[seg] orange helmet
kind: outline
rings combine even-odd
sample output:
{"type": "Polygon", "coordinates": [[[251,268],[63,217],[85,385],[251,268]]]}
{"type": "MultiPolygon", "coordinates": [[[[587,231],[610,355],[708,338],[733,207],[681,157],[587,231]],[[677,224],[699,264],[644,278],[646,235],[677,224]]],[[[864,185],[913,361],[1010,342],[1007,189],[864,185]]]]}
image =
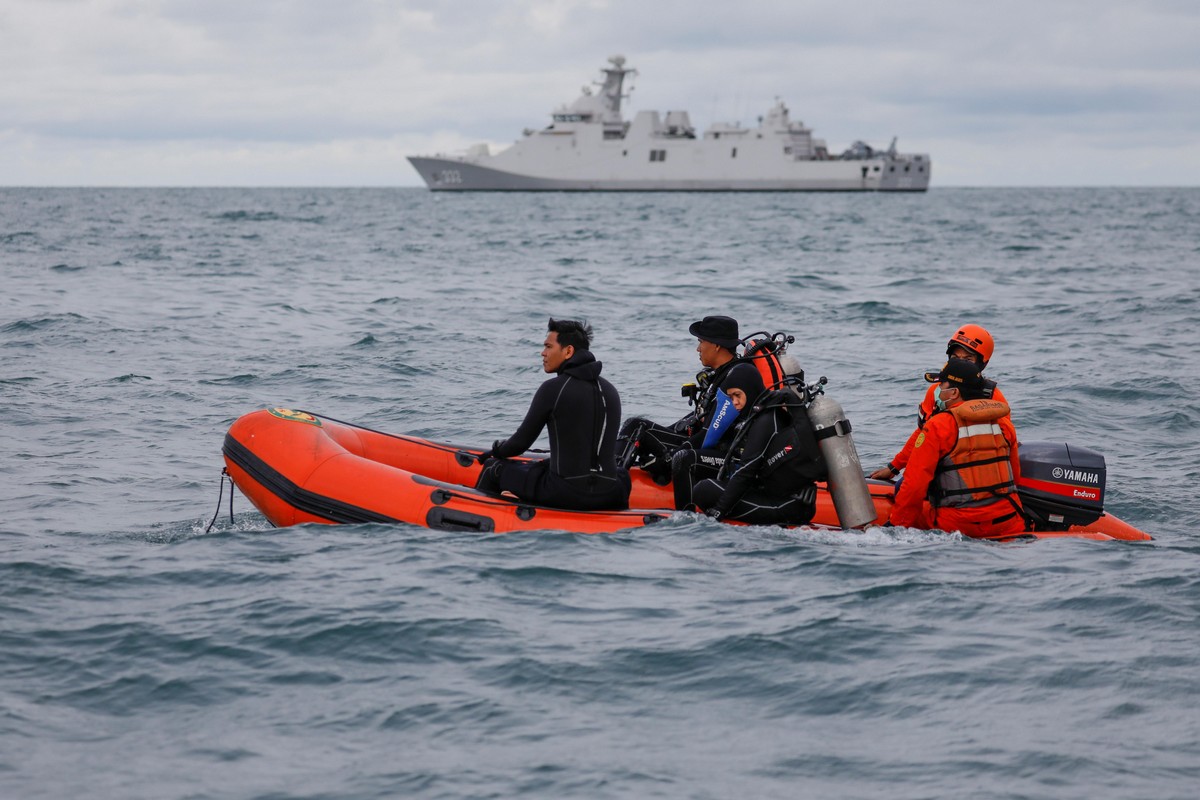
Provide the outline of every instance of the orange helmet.
{"type": "Polygon", "coordinates": [[[980,356],[985,367],[989,362],[994,350],[994,342],[987,330],[980,326],[972,324],[962,325],[950,339],[947,346],[947,356],[953,347],[960,346],[980,356]]]}

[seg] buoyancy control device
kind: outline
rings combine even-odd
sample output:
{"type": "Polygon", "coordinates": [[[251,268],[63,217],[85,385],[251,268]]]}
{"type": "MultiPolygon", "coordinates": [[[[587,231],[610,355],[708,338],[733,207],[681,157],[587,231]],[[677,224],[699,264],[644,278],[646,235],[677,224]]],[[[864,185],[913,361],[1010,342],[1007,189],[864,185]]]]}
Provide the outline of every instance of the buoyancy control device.
{"type": "Polygon", "coordinates": [[[1035,530],[1044,531],[1066,530],[1072,526],[1085,526],[1095,522],[1102,515],[1106,478],[1106,463],[1103,455],[1091,449],[1072,445],[1041,441],[1020,443],[1019,449],[1020,475],[1018,482],[1018,493],[1023,507],[1035,530]]]}
{"type": "Polygon", "coordinates": [[[829,489],[839,521],[844,529],[861,529],[876,522],[877,514],[853,440],[850,425],[840,404],[824,393],[825,377],[821,377],[815,384],[805,385],[802,380],[789,383],[790,388],[805,399],[809,418],[813,426],[819,447],[827,465],[829,489]]]}
{"type": "Polygon", "coordinates": [[[781,332],[770,334],[764,331],[751,334],[743,339],[743,352],[741,359],[754,365],[759,372],[766,389],[776,389],[781,387],[785,378],[792,373],[787,370],[782,362],[787,350],[787,346],[795,341],[794,336],[781,332]]]}

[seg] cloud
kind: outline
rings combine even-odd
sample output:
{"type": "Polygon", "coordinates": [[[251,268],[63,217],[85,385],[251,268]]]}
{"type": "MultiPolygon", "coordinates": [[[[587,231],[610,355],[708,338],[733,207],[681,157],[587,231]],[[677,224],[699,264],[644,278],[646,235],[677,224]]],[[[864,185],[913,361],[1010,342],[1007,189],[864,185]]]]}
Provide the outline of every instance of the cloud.
{"type": "Polygon", "coordinates": [[[1200,6],[1174,0],[1137,3],[1016,0],[983,6],[938,0],[898,3],[869,0],[842,7],[821,3],[601,0],[319,1],[9,0],[0,9],[0,144],[0,180],[7,184],[210,184],[417,184],[417,177],[398,155],[463,148],[477,140],[502,145],[547,122],[550,108],[573,99],[611,54],[623,52],[638,70],[631,108],[688,109],[701,128],[714,121],[751,122],[779,97],[837,151],[859,137],[880,145],[899,135],[902,148],[932,153],[935,179],[1007,184],[1016,170],[1048,182],[1124,182],[1197,184],[1200,167],[1192,141],[1200,123],[1200,6]],[[1138,167],[1098,170],[1094,165],[1135,153],[1138,167]],[[1095,160],[1089,168],[1071,166],[1082,152],[1095,160]]]}

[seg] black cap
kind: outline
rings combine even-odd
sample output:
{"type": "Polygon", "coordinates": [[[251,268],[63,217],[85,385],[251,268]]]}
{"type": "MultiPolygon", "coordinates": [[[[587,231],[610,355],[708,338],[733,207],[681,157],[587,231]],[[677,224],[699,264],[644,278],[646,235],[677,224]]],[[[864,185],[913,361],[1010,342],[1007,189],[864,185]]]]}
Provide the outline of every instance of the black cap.
{"type": "MultiPolygon", "coordinates": [[[[928,371],[922,374],[926,383],[937,384],[945,380],[944,374],[949,365],[949,360],[940,371],[928,371]]],[[[950,361],[963,361],[973,366],[979,378],[979,385],[982,385],[985,379],[981,376],[982,368],[975,361],[964,359],[950,359],[950,361]]],[[[969,372],[968,367],[961,367],[964,373],[969,372]]],[[[956,380],[950,380],[954,383],[960,383],[956,380]]]]}
{"type": "Polygon", "coordinates": [[[731,351],[735,351],[741,341],[738,332],[738,324],[736,320],[727,316],[706,316],[701,320],[693,323],[689,328],[689,333],[699,339],[711,342],[731,351]]]}
{"type": "Polygon", "coordinates": [[[948,382],[953,388],[957,388],[965,392],[971,392],[980,388],[982,384],[979,367],[975,362],[963,359],[949,359],[938,374],[938,382],[948,382]]]}

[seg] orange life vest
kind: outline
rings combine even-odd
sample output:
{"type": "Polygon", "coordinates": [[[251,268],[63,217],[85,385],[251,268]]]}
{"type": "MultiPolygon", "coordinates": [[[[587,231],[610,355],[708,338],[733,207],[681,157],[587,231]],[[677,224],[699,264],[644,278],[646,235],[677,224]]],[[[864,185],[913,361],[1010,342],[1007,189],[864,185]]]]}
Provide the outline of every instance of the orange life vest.
{"type": "Polygon", "coordinates": [[[930,501],[933,506],[973,507],[987,505],[1015,492],[1016,488],[1010,460],[1011,446],[997,421],[1009,413],[1009,405],[995,400],[978,399],[963,402],[949,409],[957,425],[957,443],[953,450],[940,460],[930,487],[930,501]]]}

